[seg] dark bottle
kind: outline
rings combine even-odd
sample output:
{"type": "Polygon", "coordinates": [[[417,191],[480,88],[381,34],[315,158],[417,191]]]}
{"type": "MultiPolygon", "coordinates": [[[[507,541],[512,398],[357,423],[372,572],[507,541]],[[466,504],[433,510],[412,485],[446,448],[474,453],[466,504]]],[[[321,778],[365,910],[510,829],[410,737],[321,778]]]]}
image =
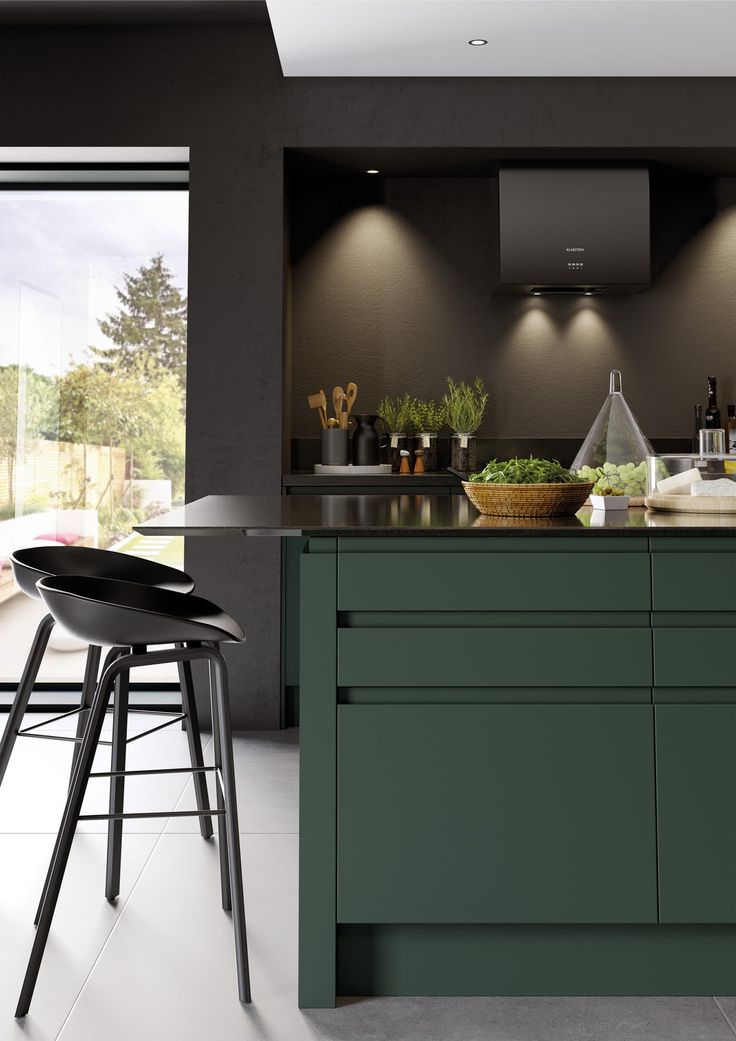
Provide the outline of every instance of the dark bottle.
{"type": "Polygon", "coordinates": [[[728,404],[727,411],[728,416],[725,427],[726,435],[726,452],[736,454],[736,404],[728,404]]]}
{"type": "Polygon", "coordinates": [[[705,413],[704,429],[717,429],[721,428],[721,419],[720,412],[717,406],[717,377],[707,376],[708,396],[708,406],[705,413]]]}

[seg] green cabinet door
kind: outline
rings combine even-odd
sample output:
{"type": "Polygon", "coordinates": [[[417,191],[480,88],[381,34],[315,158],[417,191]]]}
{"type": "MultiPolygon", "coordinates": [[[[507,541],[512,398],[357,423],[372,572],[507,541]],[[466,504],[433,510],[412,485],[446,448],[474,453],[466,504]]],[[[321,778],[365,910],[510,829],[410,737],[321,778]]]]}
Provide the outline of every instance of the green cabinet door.
{"type": "Polygon", "coordinates": [[[666,923],[736,923],[736,705],[660,705],[655,708],[660,892],[660,920],[666,923]]]}
{"type": "Polygon", "coordinates": [[[338,921],[349,923],[656,923],[653,708],[642,705],[439,705],[347,706],[338,708],[338,921]]]}

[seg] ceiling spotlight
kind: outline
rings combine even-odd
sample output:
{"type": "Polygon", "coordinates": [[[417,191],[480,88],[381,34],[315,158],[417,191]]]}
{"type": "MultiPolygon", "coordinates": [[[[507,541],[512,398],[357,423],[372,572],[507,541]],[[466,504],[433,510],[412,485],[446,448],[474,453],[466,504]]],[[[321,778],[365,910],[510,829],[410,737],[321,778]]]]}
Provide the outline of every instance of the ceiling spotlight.
{"type": "Polygon", "coordinates": [[[537,297],[541,296],[543,294],[538,290],[532,290],[530,295],[537,297]]]}
{"type": "Polygon", "coordinates": [[[586,291],[585,291],[584,295],[589,297],[594,295],[593,291],[592,290],[588,290],[586,291]]]}
{"type": "Polygon", "coordinates": [[[469,45],[477,47],[485,45],[489,42],[487,39],[480,38],[476,38],[468,41],[469,45]]]}
{"type": "Polygon", "coordinates": [[[373,175],[378,174],[381,172],[377,169],[367,169],[366,172],[367,174],[371,174],[373,175]]]}

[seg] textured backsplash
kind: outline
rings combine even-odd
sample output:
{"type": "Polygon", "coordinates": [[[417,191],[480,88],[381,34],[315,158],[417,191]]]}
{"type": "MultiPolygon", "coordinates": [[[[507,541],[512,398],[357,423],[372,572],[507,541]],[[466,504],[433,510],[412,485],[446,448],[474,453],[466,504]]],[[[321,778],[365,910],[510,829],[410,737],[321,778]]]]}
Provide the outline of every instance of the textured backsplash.
{"type": "Polygon", "coordinates": [[[351,180],[304,183],[292,197],[291,339],[292,343],[291,436],[316,436],[317,417],[306,408],[306,394],[352,380],[360,385],[356,411],[372,411],[383,394],[408,391],[418,396],[442,396],[446,375],[467,378],[482,374],[491,392],[487,418],[481,433],[493,437],[583,438],[605,397],[612,366],[623,371],[625,396],[649,437],[689,437],[693,426],[692,404],[705,399],[705,375],[719,376],[719,401],[724,417],[728,401],[736,401],[736,294],[732,291],[736,269],[736,190],[733,180],[656,182],[653,191],[653,280],[651,288],[633,296],[559,299],[509,297],[495,293],[497,222],[494,181],[484,178],[395,178],[362,189],[351,180]]]}

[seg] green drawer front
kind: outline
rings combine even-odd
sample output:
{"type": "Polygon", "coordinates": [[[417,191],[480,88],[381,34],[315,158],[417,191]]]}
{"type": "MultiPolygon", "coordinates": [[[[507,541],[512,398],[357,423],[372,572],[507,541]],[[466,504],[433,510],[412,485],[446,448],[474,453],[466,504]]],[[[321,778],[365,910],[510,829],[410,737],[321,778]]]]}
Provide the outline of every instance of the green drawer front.
{"type": "Polygon", "coordinates": [[[732,553],[690,553],[684,552],[672,553],[658,552],[652,554],[652,587],[653,611],[734,611],[734,588],[736,584],[736,540],[734,540],[732,553]]]}
{"type": "Polygon", "coordinates": [[[704,688],[711,687],[736,687],[736,633],[733,628],[674,627],[670,628],[658,627],[653,630],[655,673],[655,686],[704,688]]]}
{"type": "Polygon", "coordinates": [[[340,556],[338,572],[338,610],[415,610],[478,611],[486,610],[645,611],[651,610],[649,556],[641,553],[518,552],[505,554],[479,551],[474,553],[345,553],[340,556]]]}
{"type": "Polygon", "coordinates": [[[660,919],[667,923],[736,923],[736,705],[663,705],[656,708],[656,738],[660,897],[660,919]]]}
{"type": "Polygon", "coordinates": [[[620,687],[646,687],[652,684],[651,631],[641,628],[447,628],[343,629],[338,632],[338,686],[484,687],[588,687],[602,681],[620,687]]]}
{"type": "Polygon", "coordinates": [[[338,922],[400,922],[637,923],[657,921],[656,895],[653,726],[651,706],[543,706],[475,705],[471,706],[341,706],[338,710],[338,922]]]}

